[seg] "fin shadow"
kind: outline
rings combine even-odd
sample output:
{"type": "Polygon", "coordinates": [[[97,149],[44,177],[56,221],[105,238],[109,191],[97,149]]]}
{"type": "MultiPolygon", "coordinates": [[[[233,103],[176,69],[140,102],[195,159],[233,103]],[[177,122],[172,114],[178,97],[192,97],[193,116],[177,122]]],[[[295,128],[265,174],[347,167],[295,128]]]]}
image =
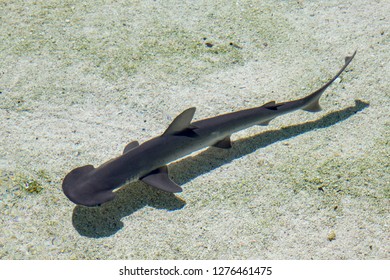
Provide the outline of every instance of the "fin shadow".
{"type": "Polygon", "coordinates": [[[107,237],[113,235],[123,227],[122,218],[130,215],[146,206],[150,206],[157,209],[164,209],[170,211],[178,210],[185,206],[185,201],[171,193],[166,192],[155,189],[141,182],[133,182],[129,187],[126,185],[117,191],[115,199],[104,204],[99,207],[87,207],[78,205],[73,209],[72,221],[74,228],[78,231],[80,235],[93,238],[107,237]]]}
{"type": "MultiPolygon", "coordinates": [[[[234,142],[232,148],[227,150],[214,148],[210,148],[194,156],[187,157],[169,165],[170,176],[177,184],[182,185],[194,179],[199,176],[217,168],[238,158],[242,157],[268,145],[291,138],[312,130],[329,127],[347,119],[362,110],[369,106],[369,104],[359,100],[355,100],[355,105],[341,110],[330,113],[320,119],[275,130],[267,131],[254,136],[238,140],[234,142]]],[[[185,202],[173,194],[154,189],[141,182],[134,182],[130,186],[126,185],[116,192],[116,198],[112,201],[106,203],[99,207],[92,207],[76,206],[73,211],[72,220],[73,225],[80,234],[87,237],[98,238],[111,236],[121,229],[123,225],[121,218],[128,216],[146,206],[150,206],[159,209],[164,209],[170,211],[179,210],[185,206],[185,202]]]]}

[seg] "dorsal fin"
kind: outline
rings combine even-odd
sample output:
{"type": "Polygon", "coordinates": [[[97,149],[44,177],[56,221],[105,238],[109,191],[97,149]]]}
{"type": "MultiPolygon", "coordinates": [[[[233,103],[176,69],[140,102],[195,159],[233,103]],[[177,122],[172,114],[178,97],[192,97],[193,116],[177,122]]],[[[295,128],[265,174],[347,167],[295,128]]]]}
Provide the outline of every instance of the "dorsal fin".
{"type": "Polygon", "coordinates": [[[267,103],[266,103],[260,107],[265,108],[271,110],[277,110],[278,108],[279,107],[285,104],[283,103],[277,103],[277,105],[275,101],[271,101],[267,103]]]}
{"type": "Polygon", "coordinates": [[[131,142],[127,145],[126,146],[123,152],[123,154],[124,154],[135,148],[139,146],[139,145],[138,141],[134,141],[132,142],[131,142]]]}
{"type": "Polygon", "coordinates": [[[195,106],[184,111],[175,118],[163,134],[163,135],[174,134],[184,130],[190,127],[190,125],[196,109],[195,106]]]}
{"type": "Polygon", "coordinates": [[[265,107],[265,108],[274,106],[276,104],[275,101],[271,101],[269,102],[268,102],[261,106],[261,107],[265,107]]]}

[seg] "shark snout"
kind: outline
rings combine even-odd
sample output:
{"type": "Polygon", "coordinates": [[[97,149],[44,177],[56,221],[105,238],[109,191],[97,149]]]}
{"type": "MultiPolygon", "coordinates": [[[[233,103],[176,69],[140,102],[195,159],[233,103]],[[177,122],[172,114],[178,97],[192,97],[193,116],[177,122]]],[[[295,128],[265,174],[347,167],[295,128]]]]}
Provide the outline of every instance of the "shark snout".
{"type": "Polygon", "coordinates": [[[95,169],[91,164],[86,166],[80,167],[73,170],[68,174],[65,177],[63,181],[62,188],[65,195],[74,203],[79,205],[90,206],[97,206],[114,199],[115,195],[111,190],[108,190],[103,186],[104,182],[99,182],[95,180],[91,180],[89,175],[95,169]]]}

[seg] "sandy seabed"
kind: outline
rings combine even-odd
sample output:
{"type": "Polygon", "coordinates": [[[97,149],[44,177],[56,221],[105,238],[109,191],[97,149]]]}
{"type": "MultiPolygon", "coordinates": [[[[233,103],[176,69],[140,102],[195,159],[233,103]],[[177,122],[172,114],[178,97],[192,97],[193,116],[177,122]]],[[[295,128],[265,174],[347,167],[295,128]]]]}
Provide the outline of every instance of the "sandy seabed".
{"type": "Polygon", "coordinates": [[[390,259],[389,228],[389,153],[390,4],[388,0],[320,1],[193,1],[189,4],[182,1],[62,1],[0,1],[0,212],[0,259],[390,259]],[[61,189],[62,178],[73,168],[88,164],[98,165],[120,154],[127,143],[136,140],[143,142],[162,133],[176,115],[188,107],[197,106],[196,120],[259,105],[274,100],[281,102],[300,98],[318,88],[338,71],[347,56],[356,50],[358,54],[346,71],[327,91],[320,101],[324,111],[314,114],[300,111],[275,119],[267,127],[254,127],[233,135],[233,148],[228,150],[210,148],[170,164],[170,177],[185,189],[178,195],[164,193],[139,182],[129,184],[117,191],[116,199],[97,208],[77,207],[65,197],[61,189]]]}

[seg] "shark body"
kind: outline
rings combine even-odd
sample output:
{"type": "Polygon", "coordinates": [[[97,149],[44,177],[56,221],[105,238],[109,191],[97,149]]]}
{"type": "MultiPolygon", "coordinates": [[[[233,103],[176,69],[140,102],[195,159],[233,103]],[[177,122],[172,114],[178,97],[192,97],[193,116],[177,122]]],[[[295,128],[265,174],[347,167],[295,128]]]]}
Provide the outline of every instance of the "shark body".
{"type": "Polygon", "coordinates": [[[210,146],[222,148],[231,148],[230,136],[234,133],[255,125],[266,125],[274,118],[299,109],[311,112],[320,111],[319,99],[323,93],[344,70],[355,56],[356,50],[353,55],[345,58],[345,64],[335,76],[319,89],[303,98],[283,103],[269,102],[259,107],[244,110],[225,114],[214,117],[192,122],[195,111],[194,107],[186,110],[176,117],[163,134],[140,145],[137,141],[131,142],[125,148],[122,155],[107,162],[96,168],[91,165],[82,166],[73,170],[65,176],[62,187],[66,196],[74,203],[87,206],[96,206],[111,200],[115,197],[114,190],[127,182],[139,180],[164,191],[175,193],[183,189],[169,178],[167,164],[200,149],[210,146]]]}

